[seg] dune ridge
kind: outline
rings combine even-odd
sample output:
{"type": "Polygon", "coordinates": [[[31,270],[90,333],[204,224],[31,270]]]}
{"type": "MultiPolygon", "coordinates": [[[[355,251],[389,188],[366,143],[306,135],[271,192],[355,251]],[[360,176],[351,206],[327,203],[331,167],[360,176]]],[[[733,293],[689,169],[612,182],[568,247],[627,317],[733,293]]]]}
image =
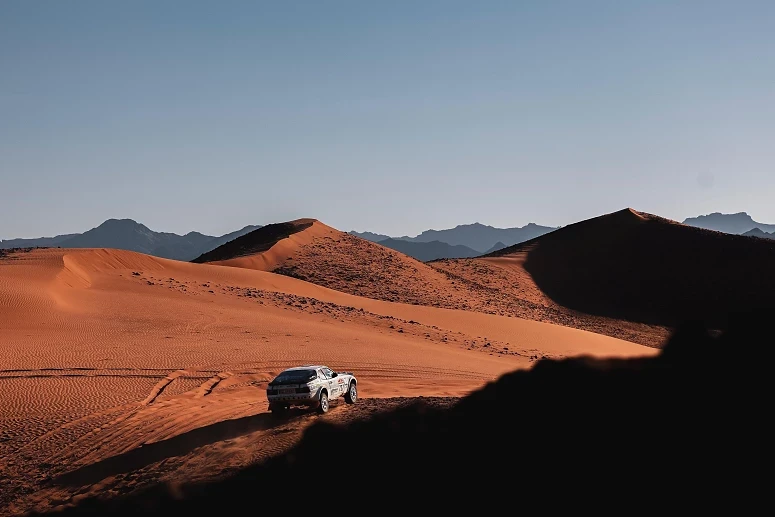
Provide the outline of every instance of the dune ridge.
{"type": "MultiPolygon", "coordinates": [[[[221,259],[207,263],[273,272],[303,280],[339,291],[372,299],[514,317],[555,324],[597,333],[653,347],[660,347],[669,333],[668,326],[638,321],[627,321],[604,314],[589,313],[566,306],[551,298],[523,267],[524,259],[509,265],[484,258],[444,259],[423,263],[394,250],[337,230],[316,220],[309,226],[281,240],[263,240],[261,230],[240,238],[246,243],[251,242],[265,251],[228,259],[230,250],[223,246],[212,253],[221,259]]],[[[646,218],[629,209],[626,216],[636,222],[646,218]]]]}
{"type": "Polygon", "coordinates": [[[192,260],[195,263],[214,262],[218,263],[268,251],[279,243],[287,240],[313,226],[317,221],[313,219],[305,218],[283,223],[277,223],[264,226],[230,241],[192,260]]]}
{"type": "MultiPolygon", "coordinates": [[[[292,413],[288,422],[270,420],[263,390],[271,377],[291,364],[318,363],[358,373],[364,404],[353,409],[337,405],[323,421],[354,423],[377,413],[411,405],[410,397],[440,397],[427,403],[446,412],[467,395],[508,373],[552,363],[617,370],[618,360],[632,360],[631,365],[656,365],[654,373],[684,356],[669,347],[662,351],[652,347],[685,315],[712,329],[726,326],[731,309],[772,309],[771,280],[752,274],[774,257],[770,242],[689,228],[672,221],[629,209],[582,222],[480,258],[422,262],[308,219],[251,236],[198,262],[182,262],[111,249],[42,249],[5,251],[0,259],[3,364],[0,369],[0,472],[9,480],[0,496],[0,505],[14,515],[32,508],[44,511],[102,493],[131,493],[167,482],[207,480],[292,452],[317,419],[306,413],[292,413]],[[711,271],[729,271],[723,278],[707,278],[711,271]]],[[[476,399],[480,403],[505,392],[486,388],[476,399]]],[[[578,385],[567,385],[555,395],[574,393],[578,385]]]]}
{"type": "Polygon", "coordinates": [[[277,273],[346,293],[378,300],[468,310],[470,306],[466,299],[468,292],[461,286],[456,286],[442,273],[423,263],[396,251],[337,230],[315,220],[308,226],[279,240],[265,240],[262,229],[242,237],[243,247],[263,250],[249,255],[231,256],[230,251],[223,245],[198,261],[216,265],[236,267],[277,273]],[[211,261],[212,256],[220,259],[211,261]]]}
{"type": "MultiPolygon", "coordinates": [[[[255,504],[257,486],[270,495],[263,509],[287,508],[287,498],[298,497],[298,486],[287,480],[305,478],[334,457],[336,479],[349,498],[359,501],[371,500],[373,487],[401,495],[380,500],[381,509],[404,512],[410,500],[417,511],[448,511],[514,504],[515,491],[525,494],[522,505],[531,509],[609,509],[618,511],[635,501],[649,506],[716,510],[761,508],[760,498],[741,495],[766,494],[766,478],[750,466],[751,459],[760,458],[770,440],[766,414],[755,409],[765,404],[768,361],[757,358],[730,366],[729,352],[758,349],[760,337],[767,329],[766,311],[729,314],[730,328],[716,338],[698,321],[686,320],[657,356],[625,359],[582,357],[540,361],[531,369],[509,373],[464,397],[364,400],[360,406],[340,408],[313,423],[298,414],[285,419],[240,419],[209,428],[206,434],[186,435],[186,441],[200,443],[221,438],[235,439],[235,448],[260,451],[274,433],[276,447],[250,464],[218,477],[187,483],[168,472],[165,479],[133,490],[128,470],[139,465],[157,465],[165,448],[186,454],[181,440],[168,440],[142,454],[132,452],[79,469],[56,481],[64,486],[115,474],[107,486],[119,496],[106,498],[90,492],[61,510],[64,516],[211,513],[221,510],[225,501],[235,506],[255,504]],[[481,473],[482,482],[469,483],[452,496],[428,497],[428,480],[450,478],[450,472],[481,473]],[[702,498],[709,490],[718,497],[702,498]]],[[[217,460],[237,453],[203,445],[217,460]]],[[[189,461],[190,469],[199,473],[204,465],[189,461]]]]}
{"type": "Polygon", "coordinates": [[[726,328],[726,315],[735,311],[757,309],[775,309],[775,278],[765,274],[775,262],[775,243],[689,226],[651,214],[626,209],[617,212],[573,224],[533,240],[494,252],[483,259],[497,264],[496,258],[520,260],[539,290],[559,305],[584,313],[650,325],[673,327],[686,318],[698,319],[718,329],[726,328]]]}
{"type": "Polygon", "coordinates": [[[430,264],[491,294],[520,302],[514,312],[517,316],[562,324],[649,345],[663,342],[673,327],[686,318],[697,318],[720,330],[726,326],[726,316],[730,311],[763,308],[775,309],[775,283],[770,275],[761,275],[775,259],[775,245],[768,243],[746,243],[744,237],[691,227],[668,219],[628,208],[567,226],[536,238],[469,260],[441,260],[430,264]]]}
{"type": "MultiPolygon", "coordinates": [[[[345,293],[299,279],[258,270],[174,261],[127,251],[99,249],[37,249],[10,253],[0,259],[0,309],[2,313],[0,388],[0,470],[7,481],[0,495],[0,505],[13,514],[36,505],[47,507],[82,491],[100,490],[100,481],[77,487],[51,486],[54,479],[76,469],[139,449],[157,441],[171,439],[226,420],[245,418],[247,423],[267,411],[264,392],[267,381],[285,367],[307,363],[324,363],[336,369],[358,372],[363,397],[461,396],[508,371],[528,367],[541,359],[579,354],[637,356],[653,354],[654,349],[578,330],[508,317],[376,300],[345,293]]],[[[236,465],[249,464],[250,454],[224,452],[236,465]]],[[[198,451],[185,449],[187,461],[202,462],[198,451]]],[[[261,443],[274,443],[267,434],[261,443]]]]}

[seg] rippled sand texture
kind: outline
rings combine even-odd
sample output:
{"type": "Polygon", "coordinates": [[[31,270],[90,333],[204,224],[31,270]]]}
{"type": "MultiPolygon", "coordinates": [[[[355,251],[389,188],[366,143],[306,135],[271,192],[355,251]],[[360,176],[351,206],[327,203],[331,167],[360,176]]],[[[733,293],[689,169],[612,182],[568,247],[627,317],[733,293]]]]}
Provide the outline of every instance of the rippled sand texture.
{"type": "MultiPolygon", "coordinates": [[[[625,356],[651,354],[653,349],[583,331],[516,318],[367,299],[273,273],[232,267],[176,262],[124,251],[47,249],[15,252],[0,259],[0,450],[0,475],[8,480],[0,497],[0,507],[11,513],[24,509],[40,488],[63,474],[150,443],[229,419],[249,417],[266,412],[264,389],[269,378],[285,367],[307,363],[325,363],[336,369],[357,372],[363,397],[460,396],[508,371],[531,366],[536,359],[582,353],[625,356]]],[[[63,501],[78,494],[80,488],[64,490],[63,501]]],[[[53,495],[37,503],[51,506],[58,502],[53,495]]]]}
{"type": "MultiPolygon", "coordinates": [[[[391,249],[337,230],[315,220],[305,219],[283,224],[297,228],[297,232],[274,244],[263,241],[267,236],[260,230],[239,238],[243,252],[272,245],[268,250],[228,257],[234,250],[225,245],[202,257],[206,262],[234,267],[276,272],[340,291],[373,299],[515,317],[556,324],[602,334],[649,346],[659,347],[669,333],[666,327],[592,314],[571,309],[551,299],[524,268],[530,249],[521,250],[506,257],[440,260],[424,263],[391,249]]],[[[604,235],[608,228],[603,227],[601,231],[604,235]]]]}

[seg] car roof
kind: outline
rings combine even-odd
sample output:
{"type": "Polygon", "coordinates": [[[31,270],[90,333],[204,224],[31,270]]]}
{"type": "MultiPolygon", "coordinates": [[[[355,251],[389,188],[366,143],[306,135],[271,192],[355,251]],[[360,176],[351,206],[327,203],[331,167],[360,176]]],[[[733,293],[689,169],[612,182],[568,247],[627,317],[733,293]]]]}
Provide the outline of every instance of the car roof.
{"type": "Polygon", "coordinates": [[[291,371],[310,370],[316,370],[320,368],[324,368],[326,366],[318,365],[304,365],[306,366],[302,366],[289,368],[283,371],[291,371]]]}

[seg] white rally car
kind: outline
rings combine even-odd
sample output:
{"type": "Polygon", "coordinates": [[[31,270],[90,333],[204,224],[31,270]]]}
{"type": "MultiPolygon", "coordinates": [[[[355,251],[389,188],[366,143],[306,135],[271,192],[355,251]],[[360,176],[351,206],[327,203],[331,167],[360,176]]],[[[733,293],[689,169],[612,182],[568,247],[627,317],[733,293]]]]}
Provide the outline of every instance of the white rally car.
{"type": "Polygon", "coordinates": [[[326,366],[318,365],[311,365],[291,368],[283,371],[273,380],[268,384],[267,395],[270,410],[275,413],[280,412],[292,406],[303,406],[316,407],[320,413],[328,412],[330,401],[343,396],[347,403],[352,404],[357,400],[357,380],[352,372],[335,372],[326,366]]]}

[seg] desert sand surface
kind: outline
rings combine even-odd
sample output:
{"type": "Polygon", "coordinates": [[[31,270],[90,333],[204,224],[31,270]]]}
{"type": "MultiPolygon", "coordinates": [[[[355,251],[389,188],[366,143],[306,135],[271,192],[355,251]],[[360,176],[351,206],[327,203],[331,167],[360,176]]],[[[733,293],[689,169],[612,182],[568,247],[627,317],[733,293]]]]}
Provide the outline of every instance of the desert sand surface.
{"type": "MultiPolygon", "coordinates": [[[[0,475],[5,480],[0,501],[1,513],[14,514],[32,508],[45,509],[67,504],[93,493],[124,493],[153,480],[212,475],[256,461],[293,443],[314,416],[300,413],[287,429],[267,425],[266,383],[285,367],[316,362],[357,373],[365,400],[423,396],[460,397],[512,370],[528,368],[540,359],[582,355],[627,357],[652,355],[656,350],[598,334],[512,317],[372,299],[258,269],[172,261],[125,251],[98,249],[33,249],[4,253],[0,261],[0,475]],[[120,467],[86,469],[91,465],[115,465],[120,467]],[[212,468],[212,458],[222,458],[217,469],[212,468]],[[140,455],[152,443],[165,443],[140,455]],[[235,448],[235,441],[252,445],[235,448]]],[[[338,404],[326,418],[348,418],[349,412],[381,407],[378,401],[358,410],[338,404]]],[[[420,271],[432,268],[412,260],[420,271]]]]}
{"type": "Polygon", "coordinates": [[[511,256],[507,258],[444,259],[425,263],[383,246],[334,229],[314,219],[302,219],[264,227],[200,257],[195,261],[228,266],[269,271],[301,279],[340,291],[372,299],[514,317],[580,329],[654,347],[660,347],[670,332],[666,326],[618,319],[601,314],[591,314],[562,305],[548,296],[524,267],[525,256],[511,256]]]}
{"type": "Polygon", "coordinates": [[[480,258],[435,261],[429,265],[460,279],[489,298],[515,301],[514,315],[583,329],[650,346],[664,342],[671,329],[687,320],[696,320],[716,329],[725,329],[727,316],[735,312],[769,308],[775,310],[775,279],[766,273],[775,261],[775,243],[691,227],[647,213],[627,209],[570,225],[526,242],[509,247],[480,258]]]}
{"type": "Polygon", "coordinates": [[[303,219],[275,225],[267,225],[195,260],[212,264],[274,272],[347,293],[373,299],[410,304],[468,310],[473,309],[467,298],[471,293],[463,286],[449,280],[446,274],[401,253],[332,228],[316,220],[303,219]],[[276,242],[275,235],[290,226],[297,231],[276,242]]]}
{"type": "Polygon", "coordinates": [[[531,240],[482,257],[467,259],[443,259],[424,263],[390,249],[337,230],[311,218],[266,227],[245,235],[197,260],[219,265],[274,272],[361,297],[410,305],[466,311],[459,319],[467,330],[473,327],[476,313],[519,318],[583,330],[653,347],[661,347],[671,332],[681,322],[694,319],[721,331],[729,313],[757,308],[775,308],[775,279],[766,273],[775,261],[775,242],[699,229],[629,208],[567,226],[531,240]]]}
{"type": "MultiPolygon", "coordinates": [[[[162,439],[78,468],[59,477],[43,493],[63,501],[66,487],[90,486],[69,501],[59,516],[123,516],[216,515],[226,512],[247,513],[285,511],[292,505],[308,506],[319,499],[355,511],[378,504],[381,511],[402,514],[410,507],[425,512],[459,513],[461,509],[510,506],[519,497],[521,506],[541,512],[549,508],[577,511],[581,504],[618,511],[635,501],[659,507],[747,509],[750,514],[766,502],[768,481],[751,463],[765,465],[772,432],[766,408],[769,398],[769,360],[761,355],[761,336],[770,328],[767,310],[731,317],[732,325],[719,335],[697,324],[682,325],[656,356],[618,359],[578,358],[541,360],[531,369],[514,371],[461,398],[440,397],[363,399],[357,405],[338,405],[321,418],[297,412],[276,420],[265,413],[206,425],[165,439],[170,431],[152,432],[162,439]],[[437,480],[450,489],[438,495],[437,480]],[[702,498],[710,489],[715,497],[702,498]]],[[[158,407],[157,418],[175,410],[173,403],[158,407]]],[[[215,404],[219,393],[201,405],[215,404]]]]}
{"type": "Polygon", "coordinates": [[[665,218],[631,209],[623,210],[573,224],[527,242],[497,251],[481,261],[505,270],[522,270],[530,276],[539,290],[558,305],[587,314],[660,327],[675,327],[685,321],[693,320],[719,330],[726,328],[730,315],[758,310],[775,310],[775,277],[769,273],[775,260],[775,242],[691,227],[665,218]]]}

